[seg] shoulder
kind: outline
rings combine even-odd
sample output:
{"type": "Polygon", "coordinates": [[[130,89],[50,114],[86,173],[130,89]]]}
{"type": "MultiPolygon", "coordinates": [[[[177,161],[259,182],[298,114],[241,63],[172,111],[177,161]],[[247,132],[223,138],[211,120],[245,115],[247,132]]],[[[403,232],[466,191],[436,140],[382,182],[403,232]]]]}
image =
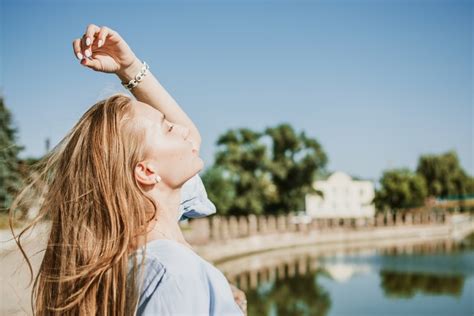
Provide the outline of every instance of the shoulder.
{"type": "MultiPolygon", "coordinates": [[[[195,278],[204,272],[204,269],[202,261],[198,255],[190,249],[176,241],[159,239],[161,240],[154,240],[146,244],[146,246],[133,254],[137,259],[137,263],[139,266],[141,260],[144,259],[144,266],[145,280],[152,278],[160,277],[166,274],[176,276],[174,277],[195,278]]],[[[131,260],[129,260],[129,267],[131,267],[131,260]]]]}
{"type": "Polygon", "coordinates": [[[147,267],[149,267],[145,278],[144,291],[139,303],[138,315],[189,315],[187,314],[200,315],[199,310],[204,314],[209,310],[209,303],[210,299],[209,294],[205,280],[204,270],[201,263],[193,254],[191,250],[186,249],[185,246],[176,245],[171,242],[156,242],[150,244],[147,248],[146,255],[147,267]]]}
{"type": "Polygon", "coordinates": [[[155,240],[146,244],[146,249],[142,249],[136,253],[138,265],[144,256],[143,285],[146,292],[143,294],[147,295],[154,291],[154,289],[161,285],[162,281],[169,279],[178,280],[183,283],[193,283],[203,284],[206,278],[206,270],[200,257],[190,249],[183,245],[175,241],[167,240],[155,240]]]}
{"type": "Polygon", "coordinates": [[[195,275],[203,270],[201,261],[198,255],[190,249],[176,241],[168,240],[156,240],[149,243],[147,247],[147,256],[150,261],[156,262],[164,266],[169,274],[176,276],[184,276],[195,275]]]}
{"type": "Polygon", "coordinates": [[[209,293],[197,283],[182,275],[167,274],[161,284],[142,301],[139,304],[137,315],[208,315],[210,300],[209,293]]]}

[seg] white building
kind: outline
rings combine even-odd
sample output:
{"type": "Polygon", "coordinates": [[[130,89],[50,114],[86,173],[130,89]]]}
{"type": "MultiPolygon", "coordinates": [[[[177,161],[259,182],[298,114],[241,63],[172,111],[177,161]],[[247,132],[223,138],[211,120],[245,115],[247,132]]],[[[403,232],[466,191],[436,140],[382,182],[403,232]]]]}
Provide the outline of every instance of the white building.
{"type": "Polygon", "coordinates": [[[323,197],[313,194],[308,194],[305,199],[306,209],[307,214],[314,218],[350,218],[373,217],[375,213],[375,206],[371,203],[375,194],[373,182],[368,180],[353,180],[350,176],[343,172],[338,171],[333,173],[325,180],[318,180],[313,183],[313,187],[317,190],[322,191],[323,197]]]}

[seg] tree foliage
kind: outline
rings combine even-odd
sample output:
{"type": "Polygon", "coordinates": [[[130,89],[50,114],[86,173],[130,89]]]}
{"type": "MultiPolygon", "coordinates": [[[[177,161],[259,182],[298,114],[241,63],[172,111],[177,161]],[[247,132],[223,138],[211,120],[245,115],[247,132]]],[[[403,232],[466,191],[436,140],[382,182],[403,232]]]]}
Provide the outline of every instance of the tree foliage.
{"type": "Polygon", "coordinates": [[[427,192],[425,179],[421,176],[413,172],[406,168],[402,168],[398,169],[385,170],[380,181],[381,189],[375,193],[374,202],[377,210],[381,211],[390,210],[397,210],[422,206],[427,196],[427,192]]]}
{"type": "Polygon", "coordinates": [[[474,194],[474,178],[469,176],[463,169],[460,164],[456,152],[452,151],[449,151],[440,155],[422,155],[419,159],[416,172],[425,178],[427,185],[428,195],[443,198],[451,196],[464,196],[470,194],[474,194]]]}
{"type": "Polygon", "coordinates": [[[205,185],[208,197],[214,203],[219,214],[224,215],[228,214],[236,195],[235,188],[232,181],[225,176],[225,170],[221,167],[214,165],[204,171],[206,172],[202,175],[202,180],[205,185]]]}
{"type": "Polygon", "coordinates": [[[273,128],[267,128],[264,133],[272,138],[272,157],[269,162],[268,169],[272,176],[272,180],[276,188],[277,193],[276,198],[268,201],[268,208],[276,213],[287,213],[291,211],[303,210],[305,206],[305,196],[308,194],[320,194],[312,185],[318,175],[326,172],[325,168],[328,160],[327,156],[320,145],[317,140],[307,137],[305,133],[297,134],[289,124],[283,124],[273,128]]]}
{"type": "Polygon", "coordinates": [[[209,196],[214,202],[220,214],[238,215],[259,214],[284,214],[304,208],[304,198],[307,193],[318,193],[312,186],[316,174],[325,168],[328,158],[317,141],[308,137],[303,133],[297,134],[289,124],[282,124],[275,127],[270,127],[261,132],[253,131],[247,128],[227,131],[217,139],[218,150],[215,157],[215,165],[206,171],[203,177],[209,196]]]}
{"type": "Polygon", "coordinates": [[[424,155],[420,156],[416,172],[412,172],[406,168],[388,170],[384,172],[380,181],[381,189],[376,192],[374,202],[377,210],[381,211],[389,209],[394,210],[423,206],[427,197],[443,198],[452,197],[463,199],[474,194],[474,178],[468,175],[460,165],[456,152],[452,151],[447,152],[439,155],[424,155]]]}
{"type": "Polygon", "coordinates": [[[18,154],[25,148],[16,144],[16,137],[17,129],[12,126],[12,117],[10,112],[5,106],[3,97],[0,97],[0,212],[6,213],[11,203],[13,198],[22,184],[22,177],[19,168],[19,163],[18,154]]]}

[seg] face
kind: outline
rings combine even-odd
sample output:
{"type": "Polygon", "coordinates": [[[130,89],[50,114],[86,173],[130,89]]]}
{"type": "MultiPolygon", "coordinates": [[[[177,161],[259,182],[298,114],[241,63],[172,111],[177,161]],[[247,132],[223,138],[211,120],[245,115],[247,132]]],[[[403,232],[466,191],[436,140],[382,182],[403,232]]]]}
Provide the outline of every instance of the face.
{"type": "Polygon", "coordinates": [[[146,140],[147,158],[140,171],[142,177],[149,176],[153,181],[156,173],[162,178],[162,183],[172,188],[178,188],[203,168],[203,161],[194,149],[194,145],[189,138],[189,128],[168,121],[160,111],[145,103],[138,101],[133,101],[134,117],[135,121],[146,129],[146,140]]]}

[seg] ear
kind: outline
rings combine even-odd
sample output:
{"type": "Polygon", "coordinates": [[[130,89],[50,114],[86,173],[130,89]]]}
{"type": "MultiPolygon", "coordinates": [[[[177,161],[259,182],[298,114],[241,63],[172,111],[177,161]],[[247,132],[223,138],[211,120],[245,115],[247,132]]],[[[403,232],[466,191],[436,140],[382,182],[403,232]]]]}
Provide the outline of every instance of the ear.
{"type": "Polygon", "coordinates": [[[156,172],[156,168],[154,164],[148,161],[143,161],[141,162],[140,162],[136,165],[134,175],[138,182],[145,185],[152,185],[156,184],[156,183],[155,179],[158,174],[156,172]]]}

